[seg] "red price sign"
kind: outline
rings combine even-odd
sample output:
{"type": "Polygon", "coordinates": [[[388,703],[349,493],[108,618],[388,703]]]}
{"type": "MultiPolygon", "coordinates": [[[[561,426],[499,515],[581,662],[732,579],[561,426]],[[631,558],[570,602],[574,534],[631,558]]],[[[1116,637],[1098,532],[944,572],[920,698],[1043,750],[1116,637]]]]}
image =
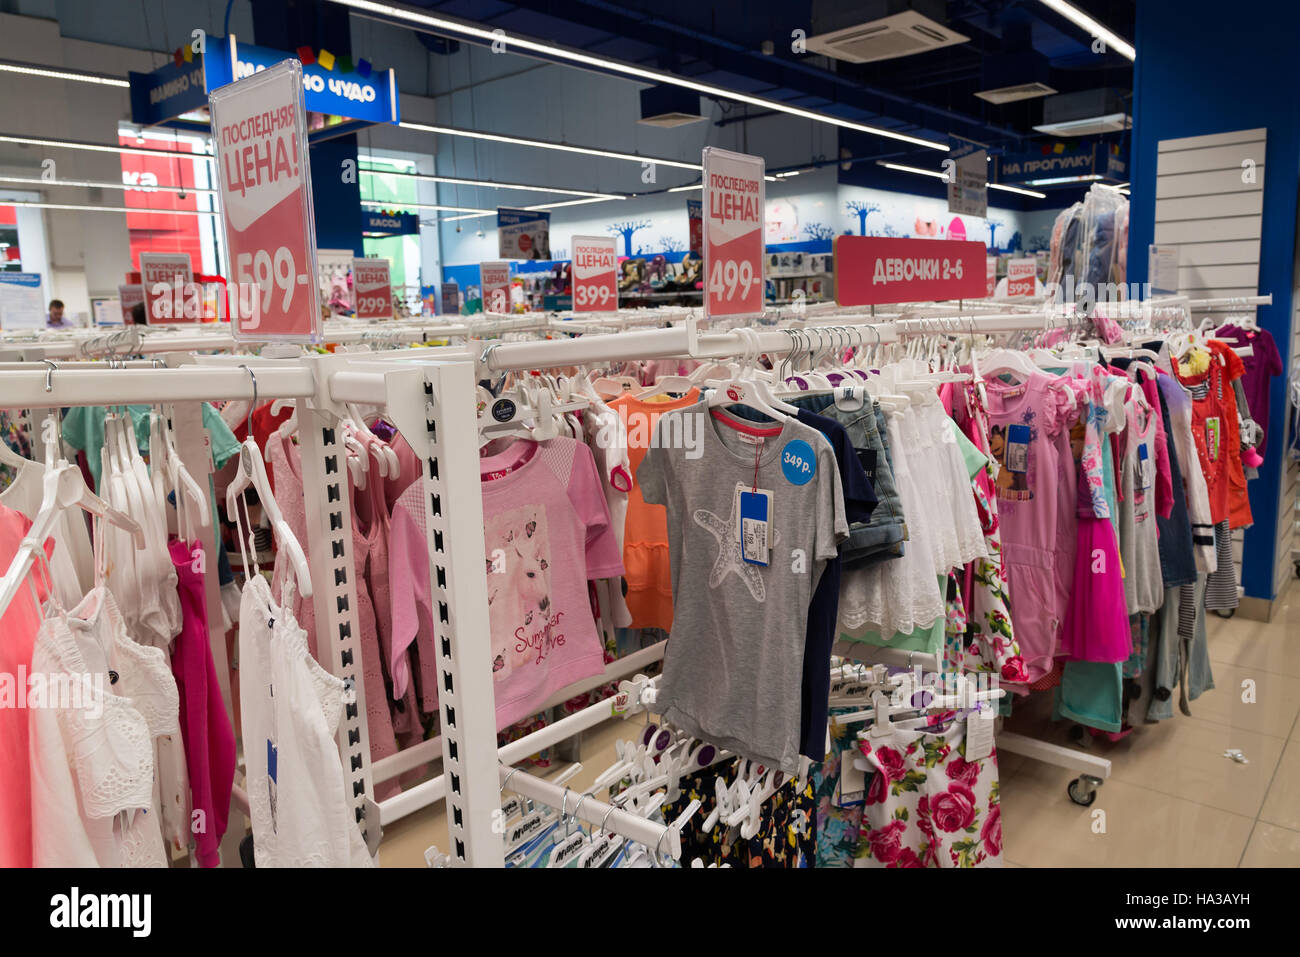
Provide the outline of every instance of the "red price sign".
{"type": "Polygon", "coordinates": [[[211,92],[209,103],[228,253],[235,274],[230,296],[234,337],[248,341],[319,341],[321,321],[306,122],[304,116],[302,65],[298,60],[286,60],[211,92]]]}
{"type": "Polygon", "coordinates": [[[1036,260],[1032,258],[1008,260],[1007,296],[1034,296],[1036,289],[1036,260]]]}
{"type": "Polygon", "coordinates": [[[915,302],[984,297],[986,289],[987,249],[983,242],[851,236],[838,236],[834,243],[836,301],[841,307],[888,303],[915,302]]]}
{"type": "Polygon", "coordinates": [[[508,313],[510,309],[510,263],[503,261],[480,263],[483,311],[493,313],[508,313]]]}
{"type": "Polygon", "coordinates": [[[147,324],[195,323],[202,320],[202,296],[193,282],[193,273],[189,255],[142,252],[140,256],[140,268],[147,324]]]}
{"type": "Polygon", "coordinates": [[[615,238],[610,237],[574,236],[572,267],[573,307],[575,312],[606,311],[618,309],[617,275],[618,263],[615,238]]]}
{"type": "Polygon", "coordinates": [[[707,318],[758,316],[762,314],[764,299],[764,238],[765,164],[762,158],[707,147],[703,150],[704,181],[704,226],[705,314],[707,318]]]}
{"type": "MultiPolygon", "coordinates": [[[[126,284],[118,286],[120,303],[124,324],[131,324],[133,320],[132,312],[135,305],[144,302],[144,292],[142,284],[126,284]]],[[[146,309],[146,322],[147,320],[147,307],[146,309]]]]}
{"type": "Polygon", "coordinates": [[[394,314],[389,260],[365,258],[352,260],[352,274],[356,308],[356,318],[369,320],[392,319],[394,314]]]}
{"type": "Polygon", "coordinates": [[[986,286],[986,294],[989,298],[995,295],[997,280],[997,257],[990,255],[987,259],[986,286]]]}

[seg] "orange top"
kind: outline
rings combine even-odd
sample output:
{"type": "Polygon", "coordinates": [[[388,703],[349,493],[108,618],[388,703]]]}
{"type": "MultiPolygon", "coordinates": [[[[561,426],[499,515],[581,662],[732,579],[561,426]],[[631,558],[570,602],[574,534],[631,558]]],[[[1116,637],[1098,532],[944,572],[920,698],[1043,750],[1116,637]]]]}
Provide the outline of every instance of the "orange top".
{"type": "Polygon", "coordinates": [[[624,535],[624,564],[627,589],[626,603],[632,617],[631,627],[671,629],[673,612],[666,514],[664,506],[646,504],[634,476],[649,447],[659,417],[664,412],[687,407],[699,401],[699,390],[693,388],[679,400],[663,395],[641,400],[630,394],[620,395],[607,404],[618,413],[626,428],[629,459],[634,480],[628,498],[624,535]]]}

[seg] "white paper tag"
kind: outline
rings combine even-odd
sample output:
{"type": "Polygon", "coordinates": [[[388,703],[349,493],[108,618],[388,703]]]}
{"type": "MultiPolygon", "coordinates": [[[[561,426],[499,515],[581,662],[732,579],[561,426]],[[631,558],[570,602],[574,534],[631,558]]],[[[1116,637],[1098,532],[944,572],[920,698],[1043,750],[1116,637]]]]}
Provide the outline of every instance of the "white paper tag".
{"type": "Polygon", "coordinates": [[[987,703],[983,703],[979,712],[969,715],[966,720],[965,751],[965,760],[970,763],[990,756],[993,748],[995,712],[987,703]]]}
{"type": "Polygon", "coordinates": [[[856,749],[847,749],[840,752],[840,767],[839,806],[843,807],[861,803],[865,800],[866,772],[857,766],[855,759],[861,757],[861,753],[856,749]]]}

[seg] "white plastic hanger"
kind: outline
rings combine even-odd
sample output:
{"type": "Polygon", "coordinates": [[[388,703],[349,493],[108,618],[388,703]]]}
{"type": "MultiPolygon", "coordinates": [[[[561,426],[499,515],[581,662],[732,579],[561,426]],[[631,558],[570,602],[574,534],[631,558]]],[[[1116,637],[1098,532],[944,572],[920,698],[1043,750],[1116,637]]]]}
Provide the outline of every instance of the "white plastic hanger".
{"type": "MultiPolygon", "coordinates": [[[[4,613],[26,580],[39,552],[44,554],[44,543],[53,531],[59,514],[67,508],[78,507],[105,520],[131,534],[137,549],[144,548],[144,530],[132,517],[116,509],[89,489],[78,467],[61,458],[56,463],[48,465],[44,476],[42,503],[0,584],[0,617],[4,613]]],[[[54,451],[47,445],[47,456],[52,459],[54,451]]]]}
{"type": "MultiPolygon", "coordinates": [[[[304,597],[310,597],[312,593],[310,571],[306,555],[284,518],[272,492],[260,451],[254,439],[250,437],[240,445],[240,465],[227,490],[226,499],[227,513],[239,524],[238,498],[250,486],[255,488],[266,516],[270,521],[275,536],[292,563],[296,574],[298,591],[304,597]]],[[[241,550],[243,544],[241,524],[241,550]]]]}

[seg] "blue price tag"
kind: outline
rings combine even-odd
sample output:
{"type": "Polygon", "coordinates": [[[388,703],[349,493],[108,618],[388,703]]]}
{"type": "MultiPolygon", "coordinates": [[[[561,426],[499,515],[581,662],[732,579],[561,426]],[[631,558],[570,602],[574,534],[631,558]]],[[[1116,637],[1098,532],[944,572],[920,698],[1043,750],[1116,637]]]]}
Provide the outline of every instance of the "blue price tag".
{"type": "Polygon", "coordinates": [[[782,451],[781,464],[784,476],[793,485],[804,485],[812,480],[816,472],[816,461],[815,454],[811,446],[803,440],[795,439],[787,443],[782,451]]]}
{"type": "Polygon", "coordinates": [[[1007,429],[1006,447],[1003,464],[1009,470],[1016,473],[1024,473],[1028,471],[1028,454],[1031,435],[1029,426],[1022,424],[1012,424],[1007,429]]]}
{"type": "Polygon", "coordinates": [[[765,566],[769,564],[769,545],[770,523],[769,494],[764,491],[742,491],[740,497],[740,529],[742,556],[746,563],[765,566]]]}

